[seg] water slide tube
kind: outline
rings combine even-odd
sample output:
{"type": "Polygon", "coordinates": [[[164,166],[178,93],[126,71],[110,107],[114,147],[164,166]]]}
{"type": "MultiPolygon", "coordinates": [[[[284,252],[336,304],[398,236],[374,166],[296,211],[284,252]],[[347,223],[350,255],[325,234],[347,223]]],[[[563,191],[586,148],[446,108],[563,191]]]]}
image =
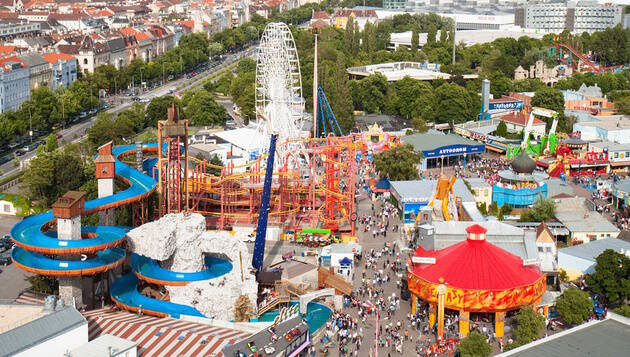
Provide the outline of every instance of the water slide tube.
{"type": "MultiPolygon", "coordinates": [[[[27,217],[15,225],[11,230],[11,237],[16,246],[11,253],[14,263],[23,270],[47,276],[76,276],[91,275],[110,270],[121,264],[125,258],[125,251],[118,247],[124,240],[128,229],[124,227],[108,226],[90,226],[82,227],[82,240],[58,240],[56,232],[43,232],[44,227],[55,221],[51,210],[42,214],[27,217]],[[68,255],[79,254],[83,255],[81,260],[50,259],[49,255],[68,255]]],[[[207,270],[196,273],[179,273],[166,270],[160,267],[158,263],[148,258],[132,254],[132,272],[116,280],[111,286],[110,294],[115,304],[132,311],[142,311],[158,316],[169,316],[177,317],[181,314],[197,316],[203,316],[200,312],[192,307],[146,297],[138,292],[139,279],[166,285],[184,285],[192,281],[216,278],[232,270],[232,264],[219,258],[207,257],[205,261],[207,270]]],[[[134,154],[136,149],[135,144],[115,147],[112,154],[116,157],[115,168],[116,176],[130,185],[127,189],[110,196],[87,201],[83,213],[88,214],[137,202],[148,196],[156,189],[157,183],[153,178],[120,161],[120,157],[134,154]]],[[[143,145],[143,151],[157,151],[157,143],[143,145]]],[[[150,173],[157,160],[149,159],[146,169],[150,173]]]]}

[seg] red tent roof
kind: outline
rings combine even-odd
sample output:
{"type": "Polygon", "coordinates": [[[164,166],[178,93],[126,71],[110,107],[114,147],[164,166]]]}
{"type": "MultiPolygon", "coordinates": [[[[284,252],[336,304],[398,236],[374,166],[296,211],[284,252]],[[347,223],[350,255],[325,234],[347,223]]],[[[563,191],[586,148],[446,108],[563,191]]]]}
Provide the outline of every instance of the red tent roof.
{"type": "Polygon", "coordinates": [[[430,282],[437,284],[440,277],[444,278],[446,284],[455,288],[483,290],[502,290],[530,285],[537,281],[542,275],[539,269],[534,265],[524,266],[521,258],[506,251],[484,240],[476,240],[466,239],[466,240],[438,251],[426,251],[419,247],[414,255],[424,257],[434,257],[436,260],[435,264],[413,264],[411,270],[413,274],[430,282]]]}

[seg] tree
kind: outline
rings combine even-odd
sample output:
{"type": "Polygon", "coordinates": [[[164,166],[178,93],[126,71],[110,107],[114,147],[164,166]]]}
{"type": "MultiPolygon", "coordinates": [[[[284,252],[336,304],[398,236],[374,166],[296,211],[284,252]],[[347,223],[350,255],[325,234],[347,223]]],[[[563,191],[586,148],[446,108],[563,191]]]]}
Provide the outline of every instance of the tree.
{"type": "MultiPolygon", "coordinates": [[[[559,122],[559,127],[561,126],[564,116],[564,99],[562,91],[558,89],[545,86],[541,88],[536,91],[534,96],[531,101],[531,105],[534,107],[540,107],[556,111],[560,115],[559,122]]],[[[550,118],[540,118],[547,122],[547,127],[550,127],[552,119],[550,118]]]]}
{"type": "Polygon", "coordinates": [[[546,198],[539,196],[529,210],[525,212],[521,215],[520,220],[526,222],[542,222],[551,218],[555,216],[555,204],[551,198],[546,198]]]}
{"type": "Polygon", "coordinates": [[[405,144],[382,152],[374,156],[374,162],[377,173],[378,172],[381,179],[387,179],[391,181],[404,180],[410,180],[418,178],[418,171],[417,167],[421,158],[421,154],[416,153],[410,144],[405,144]]]}
{"type": "Polygon", "coordinates": [[[413,31],[412,29],[411,44],[411,50],[414,55],[415,55],[418,49],[419,40],[419,36],[417,28],[414,27],[413,31]]]}
{"type": "Polygon", "coordinates": [[[505,137],[507,134],[507,126],[506,124],[502,119],[497,126],[496,133],[497,136],[505,137]]]}
{"type": "Polygon", "coordinates": [[[621,114],[629,115],[630,113],[630,96],[626,96],[621,98],[614,102],[615,108],[616,111],[621,114]]]}
{"type": "Polygon", "coordinates": [[[570,287],[562,293],[562,295],[556,300],[556,307],[559,314],[562,319],[569,324],[578,324],[583,322],[591,313],[593,308],[593,304],[588,293],[580,290],[574,287],[570,287]]]}
{"type": "Polygon", "coordinates": [[[472,98],[466,89],[454,83],[444,83],[435,90],[435,102],[437,103],[436,114],[436,121],[439,123],[462,123],[467,121],[475,116],[473,99],[472,98]]]}
{"type": "Polygon", "coordinates": [[[596,258],[595,272],[586,278],[586,282],[588,287],[591,292],[598,294],[603,298],[605,303],[612,305],[619,304],[630,297],[630,259],[624,254],[619,253],[611,249],[607,249],[596,258]]]}
{"type": "Polygon", "coordinates": [[[623,316],[630,318],[630,306],[628,305],[623,305],[619,307],[614,309],[614,312],[623,316]]]}
{"type": "Polygon", "coordinates": [[[189,121],[189,124],[193,126],[222,125],[226,122],[227,113],[224,107],[216,102],[214,96],[205,90],[196,90],[186,105],[184,112],[186,117],[189,121]]]}
{"type": "Polygon", "coordinates": [[[46,138],[45,151],[47,152],[51,152],[55,151],[58,147],[58,144],[57,139],[55,134],[53,133],[54,134],[49,134],[46,138]]]}
{"type": "Polygon", "coordinates": [[[412,119],[412,126],[414,129],[414,131],[419,133],[423,133],[427,132],[428,129],[424,120],[420,117],[416,117],[412,119]]]}
{"type": "Polygon", "coordinates": [[[165,120],[167,117],[167,109],[175,103],[175,107],[179,107],[179,103],[177,99],[170,95],[165,96],[156,97],[151,100],[146,110],[147,122],[149,126],[157,126],[157,120],[165,120]]]}
{"type": "Polygon", "coordinates": [[[545,328],[545,324],[543,316],[534,311],[531,306],[522,306],[517,314],[517,326],[514,332],[514,335],[519,345],[527,344],[537,338],[541,332],[545,328]]]}
{"type": "Polygon", "coordinates": [[[457,350],[462,357],[485,357],[489,356],[492,352],[492,346],[488,343],[483,335],[477,332],[471,332],[467,337],[461,340],[458,346],[457,350]]]}
{"type": "Polygon", "coordinates": [[[251,303],[247,295],[241,295],[236,301],[234,307],[234,322],[248,322],[253,315],[252,310],[251,303]]]}

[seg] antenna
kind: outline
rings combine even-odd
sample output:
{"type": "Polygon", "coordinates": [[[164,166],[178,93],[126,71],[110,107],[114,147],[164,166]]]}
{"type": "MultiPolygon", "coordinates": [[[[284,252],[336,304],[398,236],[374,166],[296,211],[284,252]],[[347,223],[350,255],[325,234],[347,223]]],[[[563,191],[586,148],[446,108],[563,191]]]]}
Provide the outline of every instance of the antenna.
{"type": "Polygon", "coordinates": [[[317,134],[317,113],[318,107],[317,109],[318,95],[318,63],[317,40],[317,34],[315,34],[314,58],[314,63],[313,86],[313,138],[315,138],[317,134]]]}

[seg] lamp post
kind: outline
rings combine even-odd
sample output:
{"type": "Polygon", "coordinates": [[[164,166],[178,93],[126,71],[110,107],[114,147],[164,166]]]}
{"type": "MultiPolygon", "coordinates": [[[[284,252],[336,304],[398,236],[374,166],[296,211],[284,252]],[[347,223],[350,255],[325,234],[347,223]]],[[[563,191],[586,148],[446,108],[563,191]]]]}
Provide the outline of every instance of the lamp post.
{"type": "Polygon", "coordinates": [[[30,102],[28,107],[29,111],[29,131],[30,141],[32,145],[33,134],[32,125],[32,124],[31,103],[30,105],[30,102]]]}

